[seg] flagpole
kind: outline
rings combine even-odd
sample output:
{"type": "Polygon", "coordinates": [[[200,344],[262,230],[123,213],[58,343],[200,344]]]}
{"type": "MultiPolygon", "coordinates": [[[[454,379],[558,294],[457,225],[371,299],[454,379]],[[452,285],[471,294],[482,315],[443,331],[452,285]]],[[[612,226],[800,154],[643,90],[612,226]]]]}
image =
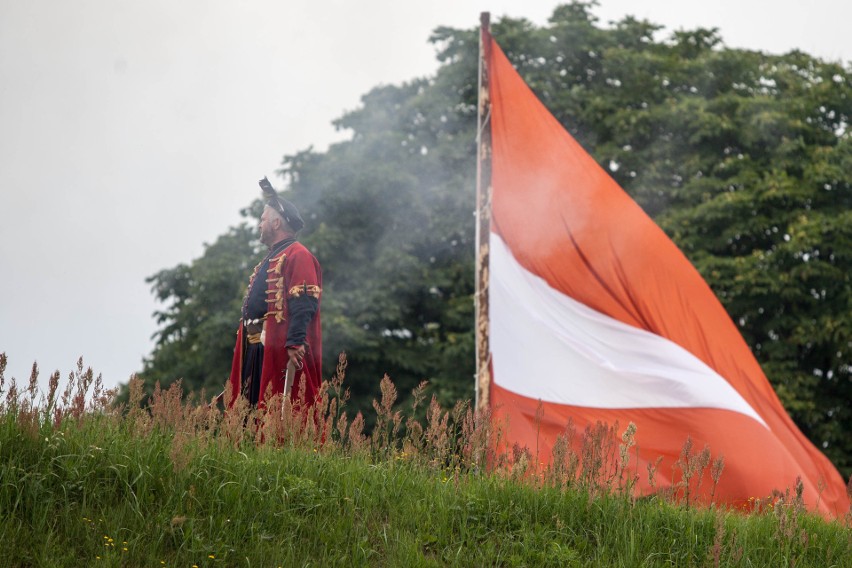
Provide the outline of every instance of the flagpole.
{"type": "Polygon", "coordinates": [[[490,125],[491,105],[489,93],[489,74],[488,63],[491,45],[490,24],[490,12],[482,12],[480,16],[479,69],[477,151],[476,257],[476,284],[475,301],[476,323],[476,366],[475,403],[477,411],[488,409],[491,378],[490,367],[488,290],[489,282],[489,245],[491,210],[491,134],[490,125]]]}

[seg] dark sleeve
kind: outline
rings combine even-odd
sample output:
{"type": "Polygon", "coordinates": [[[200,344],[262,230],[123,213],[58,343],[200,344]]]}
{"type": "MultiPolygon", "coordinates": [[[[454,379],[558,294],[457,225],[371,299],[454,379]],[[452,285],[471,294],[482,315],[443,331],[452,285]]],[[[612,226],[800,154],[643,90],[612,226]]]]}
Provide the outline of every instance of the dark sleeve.
{"type": "Polygon", "coordinates": [[[308,325],[314,316],[318,309],[319,301],[317,298],[307,295],[301,295],[297,297],[290,297],[288,301],[288,308],[289,322],[286,346],[299,346],[305,343],[308,325]]]}

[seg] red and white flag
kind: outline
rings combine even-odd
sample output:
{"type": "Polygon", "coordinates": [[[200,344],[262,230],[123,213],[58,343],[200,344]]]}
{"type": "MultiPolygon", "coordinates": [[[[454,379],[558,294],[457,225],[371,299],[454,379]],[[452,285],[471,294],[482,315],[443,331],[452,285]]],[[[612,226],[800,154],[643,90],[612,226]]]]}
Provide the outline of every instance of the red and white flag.
{"type": "Polygon", "coordinates": [[[634,454],[630,466],[640,472],[637,491],[650,492],[645,466],[662,458],[654,480],[657,489],[672,484],[675,463],[688,436],[698,449],[709,446],[713,456],[724,455],[724,470],[714,496],[715,501],[738,505],[793,486],[801,475],[806,506],[828,516],[842,516],[850,509],[844,482],[829,460],[806,439],[788,416],[750,350],[714,293],[678,248],[541,104],[490,36],[486,34],[490,105],[492,216],[489,241],[488,317],[491,369],[488,403],[498,416],[508,416],[508,441],[539,450],[544,462],[570,417],[579,430],[599,422],[637,425],[638,465],[634,454]],[[535,419],[540,403],[545,411],[542,420],[535,419]]]}

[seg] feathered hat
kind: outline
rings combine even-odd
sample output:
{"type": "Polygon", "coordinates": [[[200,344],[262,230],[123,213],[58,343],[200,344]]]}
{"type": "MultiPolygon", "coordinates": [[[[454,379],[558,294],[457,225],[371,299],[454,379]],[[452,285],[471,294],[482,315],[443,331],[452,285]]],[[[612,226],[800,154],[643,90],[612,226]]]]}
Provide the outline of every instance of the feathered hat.
{"type": "Polygon", "coordinates": [[[304,226],[304,222],[298,210],[293,203],[278,196],[268,179],[265,177],[258,182],[263,192],[267,204],[280,214],[292,229],[296,232],[300,231],[304,226]]]}

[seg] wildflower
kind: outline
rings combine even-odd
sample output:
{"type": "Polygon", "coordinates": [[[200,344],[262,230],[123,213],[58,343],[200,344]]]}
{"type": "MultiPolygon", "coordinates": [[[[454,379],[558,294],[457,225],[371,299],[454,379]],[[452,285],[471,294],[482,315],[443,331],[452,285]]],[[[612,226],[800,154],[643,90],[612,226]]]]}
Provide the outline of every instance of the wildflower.
{"type": "Polygon", "coordinates": [[[214,559],[215,559],[215,555],[211,554],[207,556],[209,557],[207,558],[214,559]]]}

